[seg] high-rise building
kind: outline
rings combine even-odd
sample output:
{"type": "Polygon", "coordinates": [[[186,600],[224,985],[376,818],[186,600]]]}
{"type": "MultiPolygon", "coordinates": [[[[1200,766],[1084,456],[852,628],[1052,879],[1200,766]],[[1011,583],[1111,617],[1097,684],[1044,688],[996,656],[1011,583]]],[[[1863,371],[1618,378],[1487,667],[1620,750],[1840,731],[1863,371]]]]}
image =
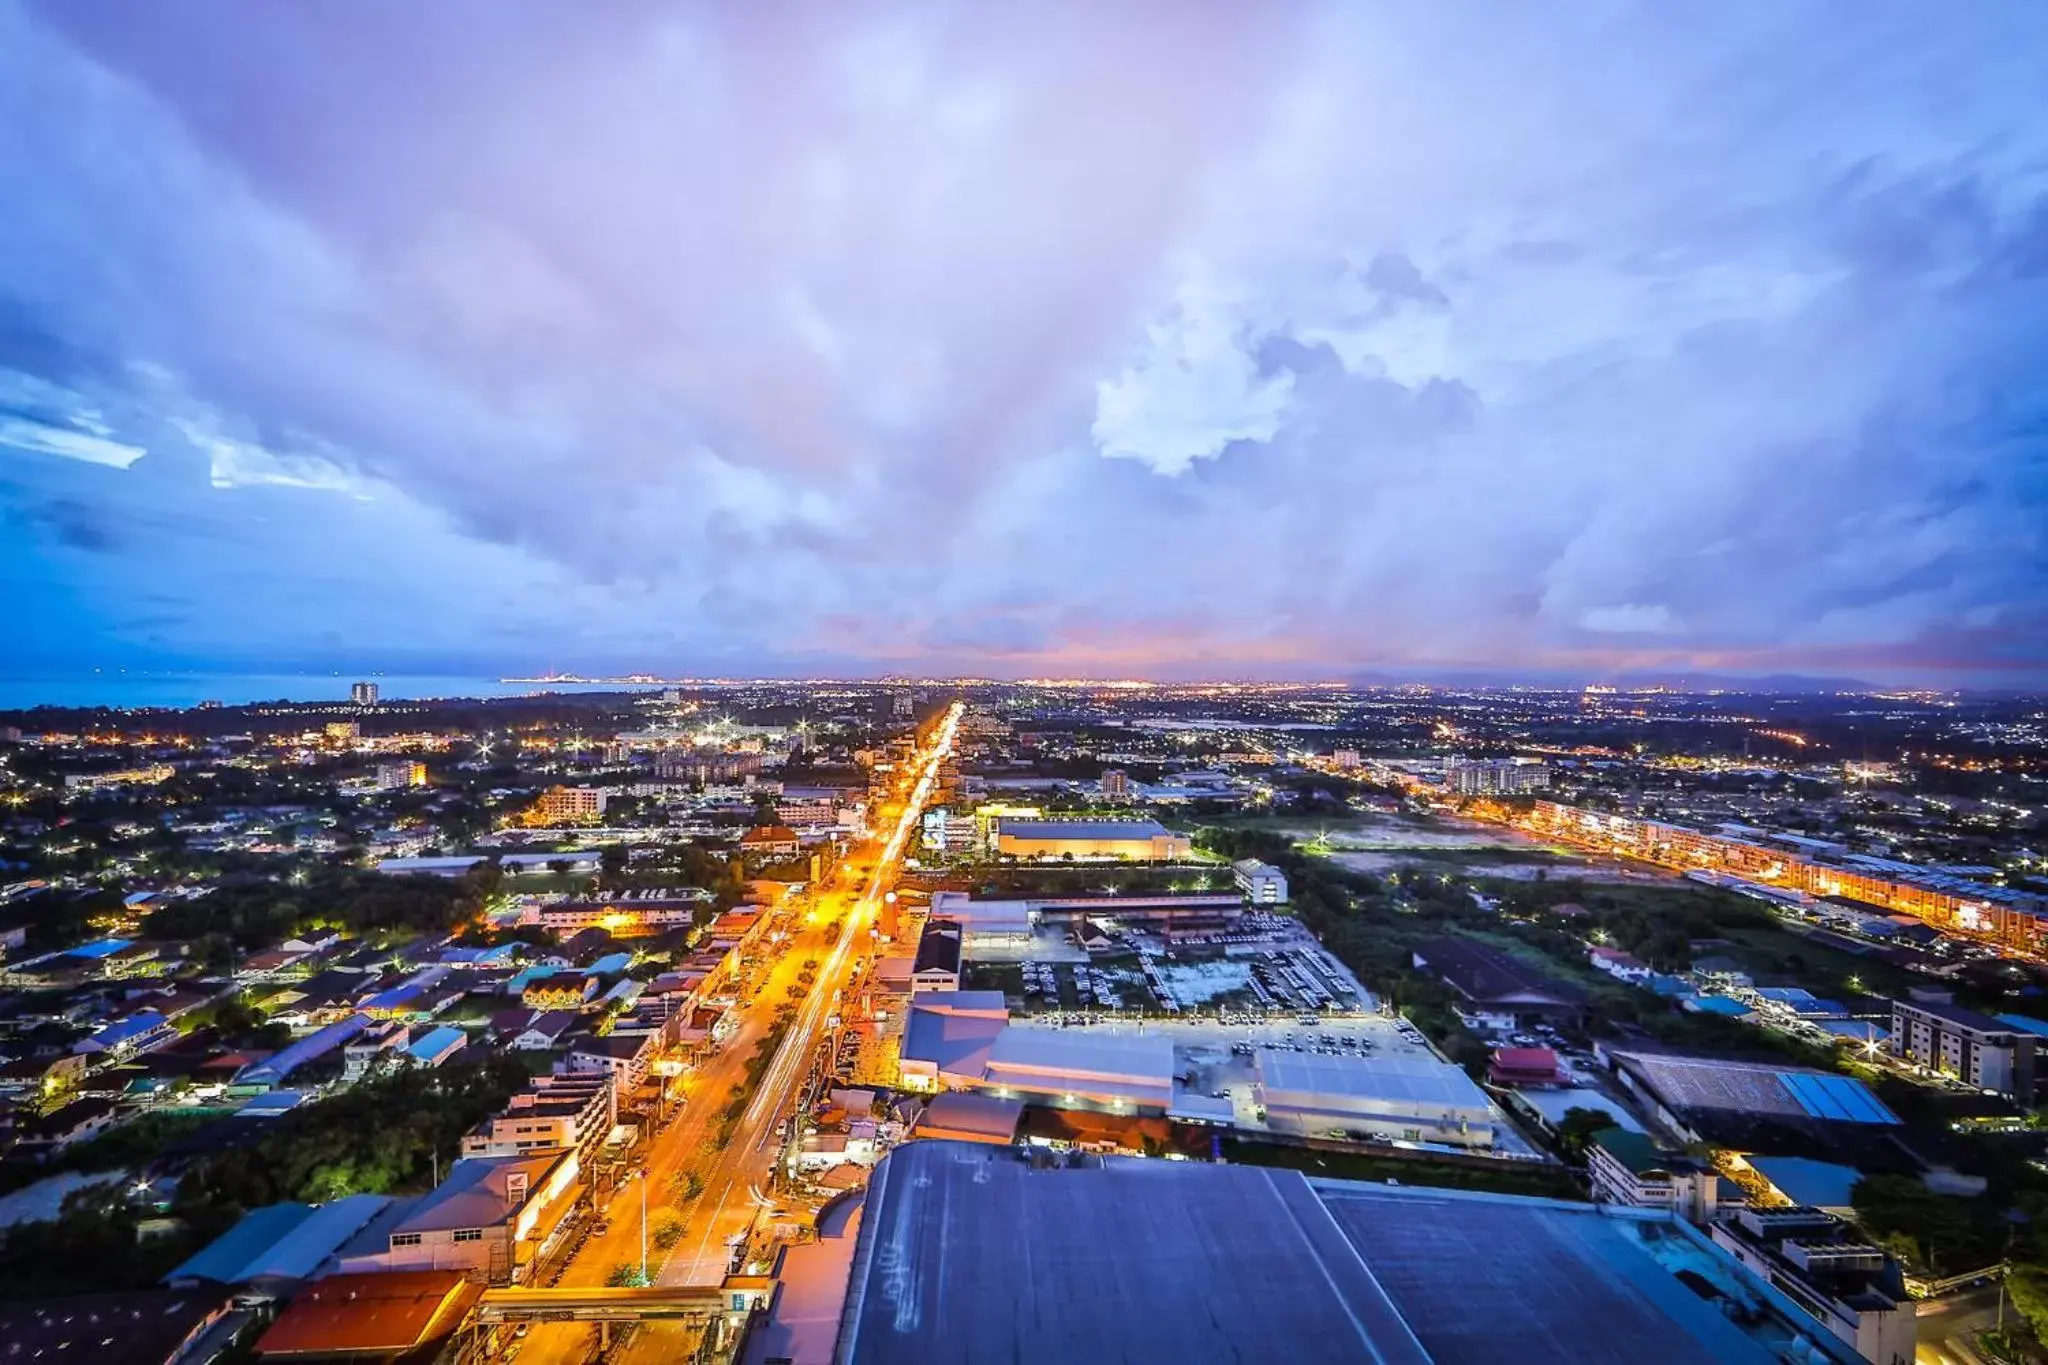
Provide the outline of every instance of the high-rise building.
{"type": "Polygon", "coordinates": [[[1127,773],[1119,769],[1105,769],[1100,780],[1100,793],[1105,800],[1119,802],[1131,800],[1133,795],[1133,785],[1127,773]]]}
{"type": "Polygon", "coordinates": [[[584,787],[573,788],[557,785],[543,792],[529,813],[529,818],[536,823],[546,825],[592,820],[602,818],[607,802],[607,792],[601,789],[584,787]]]}
{"type": "Polygon", "coordinates": [[[352,705],[368,707],[377,705],[379,700],[379,686],[376,682],[359,681],[352,684],[350,691],[350,697],[352,705]]]}
{"type": "Polygon", "coordinates": [[[378,763],[375,774],[377,790],[392,790],[427,785],[427,767],[422,761],[401,759],[378,763]]]}
{"type": "Polygon", "coordinates": [[[1458,760],[1448,763],[1445,768],[1446,786],[1458,795],[1504,795],[1521,794],[1548,788],[1551,773],[1547,764],[1539,761],[1529,762],[1513,759],[1489,759],[1485,760],[1458,760]]]}

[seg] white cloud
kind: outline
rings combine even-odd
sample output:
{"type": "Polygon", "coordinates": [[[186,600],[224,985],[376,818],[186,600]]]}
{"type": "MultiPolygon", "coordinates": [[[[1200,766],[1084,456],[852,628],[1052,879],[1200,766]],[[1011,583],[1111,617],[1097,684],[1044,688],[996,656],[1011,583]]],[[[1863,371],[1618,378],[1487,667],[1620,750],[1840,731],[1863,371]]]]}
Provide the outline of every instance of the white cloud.
{"type": "Polygon", "coordinates": [[[19,417],[0,417],[0,446],[123,469],[127,469],[147,453],[145,448],[109,439],[105,436],[19,417]]]}
{"type": "Polygon", "coordinates": [[[1676,634],[1683,627],[1666,604],[1624,604],[1590,609],[1581,613],[1577,623],[1580,629],[1603,634],[1676,634]]]}

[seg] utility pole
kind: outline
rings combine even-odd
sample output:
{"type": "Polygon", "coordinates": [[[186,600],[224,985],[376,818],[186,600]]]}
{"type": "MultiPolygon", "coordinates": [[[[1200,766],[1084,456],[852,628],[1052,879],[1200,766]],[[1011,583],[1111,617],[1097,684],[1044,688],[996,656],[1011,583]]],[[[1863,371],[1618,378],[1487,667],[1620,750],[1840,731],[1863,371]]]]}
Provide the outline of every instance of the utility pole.
{"type": "Polygon", "coordinates": [[[647,1200],[647,1177],[644,1172],[639,1176],[641,1211],[640,1242],[640,1279],[643,1287],[649,1283],[648,1272],[648,1223],[647,1200]]]}

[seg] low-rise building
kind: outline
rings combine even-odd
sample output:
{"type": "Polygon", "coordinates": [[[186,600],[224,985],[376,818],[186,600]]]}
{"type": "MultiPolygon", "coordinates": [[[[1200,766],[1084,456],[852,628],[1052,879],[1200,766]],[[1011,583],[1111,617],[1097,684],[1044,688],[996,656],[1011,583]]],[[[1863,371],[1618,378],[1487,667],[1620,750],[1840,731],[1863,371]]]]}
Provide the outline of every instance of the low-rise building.
{"type": "Polygon", "coordinates": [[[571,1043],[559,1066],[569,1074],[597,1072],[608,1074],[614,1079],[618,1093],[625,1094],[638,1086],[645,1079],[657,1047],[657,1036],[651,1033],[612,1034],[601,1037],[582,1038],[571,1043]]]}
{"type": "Polygon", "coordinates": [[[461,1155],[470,1158],[528,1155],[539,1152],[564,1150],[576,1152],[585,1163],[605,1140],[616,1122],[616,1086],[610,1070],[542,1075],[530,1081],[527,1089],[513,1096],[503,1112],[478,1125],[462,1138],[461,1155]]]}
{"type": "Polygon", "coordinates": [[[1713,1241],[1875,1365],[1911,1365],[1916,1358],[1917,1328],[1915,1303],[1907,1293],[1900,1265],[1878,1247],[1867,1242],[1854,1227],[1818,1209],[1794,1206],[1765,1209],[1748,1208],[1711,1226],[1713,1241]]]}
{"type": "Polygon", "coordinates": [[[1931,1070],[2030,1104],[2035,1092],[2038,1036],[1982,1014],[1947,1003],[1894,1001],[1891,1044],[1899,1055],[1931,1070]]]}
{"type": "Polygon", "coordinates": [[[1500,1116],[1484,1092],[1459,1067],[1427,1057],[1382,1057],[1324,1056],[1261,1048],[1255,1054],[1254,1101],[1264,1110],[1266,1123],[1274,1129],[1314,1137],[1363,1137],[1386,1141],[1424,1142],[1463,1148],[1491,1148],[1500,1116]]]}
{"type": "Polygon", "coordinates": [[[1586,1148],[1588,1175],[1595,1201],[1635,1207],[1667,1210],[1702,1226],[1714,1219],[1721,1209],[1723,1178],[1708,1164],[1682,1153],[1664,1152],[1645,1134],[1614,1126],[1597,1130],[1586,1148]]]}
{"type": "Polygon", "coordinates": [[[422,1270],[462,1270],[501,1284],[516,1280],[564,1221],[562,1216],[576,1195],[579,1160],[572,1150],[520,1157],[458,1159],[441,1185],[412,1204],[396,1220],[376,1220],[365,1233],[369,1241],[382,1240],[383,1246],[351,1244],[341,1252],[338,1269],[345,1273],[422,1270]]]}
{"type": "Polygon", "coordinates": [[[934,918],[927,920],[920,937],[913,968],[912,985],[916,992],[957,991],[961,985],[963,942],[963,929],[958,922],[934,918]]]}
{"type": "Polygon", "coordinates": [[[1056,859],[1161,862],[1187,858],[1193,849],[1190,838],[1170,832],[1156,821],[1146,820],[1003,818],[997,822],[996,851],[999,855],[1029,860],[1056,859]]]}
{"type": "Polygon", "coordinates": [[[1232,864],[1233,880],[1250,905],[1274,905],[1286,903],[1289,898],[1289,889],[1285,875],[1280,869],[1257,859],[1242,859],[1232,864]]]}
{"type": "Polygon", "coordinates": [[[1505,953],[1467,939],[1447,937],[1426,941],[1413,951],[1414,965],[1437,975],[1461,997],[1460,1010],[1490,1027],[1510,1027],[1534,1021],[1576,1026],[1584,1015],[1585,993],[1576,986],[1558,980],[1505,953]]]}

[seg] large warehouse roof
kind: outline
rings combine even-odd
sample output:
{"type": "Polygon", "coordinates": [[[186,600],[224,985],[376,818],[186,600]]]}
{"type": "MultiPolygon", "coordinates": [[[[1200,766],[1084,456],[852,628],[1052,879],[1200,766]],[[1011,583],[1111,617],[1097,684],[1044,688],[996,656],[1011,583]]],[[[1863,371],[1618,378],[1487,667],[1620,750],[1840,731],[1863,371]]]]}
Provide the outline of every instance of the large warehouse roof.
{"type": "Polygon", "coordinates": [[[1257,1055],[1258,1076],[1268,1093],[1330,1096],[1358,1100],[1386,1100],[1484,1110],[1491,1107],[1488,1098],[1463,1070],[1448,1063],[1422,1057],[1370,1058],[1305,1054],[1262,1048],[1257,1055]]]}
{"type": "Polygon", "coordinates": [[[1147,840],[1168,835],[1169,831],[1156,821],[1103,819],[1037,819],[1004,817],[999,822],[999,834],[1030,839],[1116,839],[1147,840]]]}
{"type": "Polygon", "coordinates": [[[1651,1053],[1616,1053],[1617,1061],[1646,1081],[1661,1101],[1675,1109],[1696,1109],[1859,1124],[1892,1125],[1901,1122],[1867,1087],[1852,1077],[1823,1072],[1726,1060],[1651,1053]]]}
{"type": "Polygon", "coordinates": [[[840,1365],[1009,1365],[1067,1361],[1172,1361],[1179,1365],[1256,1360],[1368,1360],[1390,1365],[1566,1365],[1699,1365],[1775,1361],[1803,1335],[1807,1359],[1852,1362],[1858,1358],[1694,1231],[1664,1215],[1473,1193],[1311,1180],[1296,1171],[1133,1159],[1038,1169],[1007,1148],[939,1141],[899,1146],[876,1171],[866,1202],[836,1358],[840,1365]]]}

